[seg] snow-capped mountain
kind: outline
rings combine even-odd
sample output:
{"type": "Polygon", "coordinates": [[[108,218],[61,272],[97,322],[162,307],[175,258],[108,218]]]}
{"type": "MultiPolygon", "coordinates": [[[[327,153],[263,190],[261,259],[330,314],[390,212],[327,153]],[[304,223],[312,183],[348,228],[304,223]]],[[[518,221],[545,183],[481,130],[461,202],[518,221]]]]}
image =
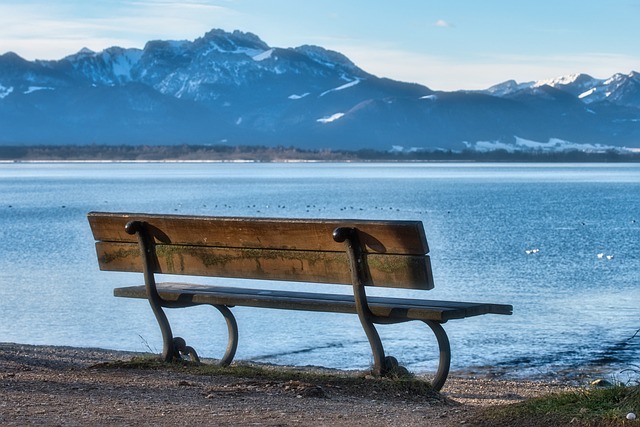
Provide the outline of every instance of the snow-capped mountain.
{"type": "Polygon", "coordinates": [[[180,144],[281,145],[312,148],[388,150],[400,146],[410,149],[486,149],[490,147],[514,149],[557,149],[580,146],[590,150],[611,147],[640,147],[640,79],[638,73],[620,74],[603,81],[582,74],[548,81],[521,83],[509,81],[480,92],[435,92],[428,87],[377,77],[359,68],[344,55],[315,46],[288,48],[271,47],[254,34],[214,30],[193,41],[149,41],[143,49],[113,47],[97,53],[85,48],[73,55],[54,61],[26,61],[14,53],[0,54],[0,145],[59,144],[180,144]]]}
{"type": "Polygon", "coordinates": [[[553,87],[577,97],[587,104],[606,101],[621,106],[627,106],[640,108],[640,73],[633,71],[627,75],[618,73],[608,79],[597,79],[585,74],[574,74],[557,78],[524,83],[517,83],[512,80],[493,86],[483,92],[496,96],[509,96],[521,90],[529,90],[545,86],[553,87]]]}

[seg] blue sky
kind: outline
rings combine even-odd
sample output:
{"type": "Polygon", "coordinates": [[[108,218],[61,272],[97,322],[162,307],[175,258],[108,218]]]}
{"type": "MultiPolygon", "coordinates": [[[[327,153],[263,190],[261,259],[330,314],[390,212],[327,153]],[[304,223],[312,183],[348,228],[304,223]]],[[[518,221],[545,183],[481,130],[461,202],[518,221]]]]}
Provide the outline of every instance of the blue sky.
{"type": "Polygon", "coordinates": [[[293,47],[305,44],[319,45],[343,53],[366,71],[379,76],[424,84],[435,90],[482,89],[509,79],[521,82],[545,79],[581,72],[600,78],[640,69],[640,0],[542,0],[527,2],[496,0],[326,0],[320,1],[290,0],[0,0],[0,54],[11,50],[28,59],[58,59],[86,47],[98,51],[110,46],[143,47],[146,41],[156,39],[193,40],[213,28],[253,32],[273,47],[293,47]]]}

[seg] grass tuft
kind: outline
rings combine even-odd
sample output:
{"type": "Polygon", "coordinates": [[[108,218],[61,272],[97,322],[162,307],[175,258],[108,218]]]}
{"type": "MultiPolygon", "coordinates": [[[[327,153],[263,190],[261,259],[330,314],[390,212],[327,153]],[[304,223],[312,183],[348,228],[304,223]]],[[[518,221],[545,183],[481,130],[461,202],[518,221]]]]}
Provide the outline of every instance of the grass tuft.
{"type": "Polygon", "coordinates": [[[640,393],[639,386],[629,387],[621,385],[598,389],[587,389],[575,392],[558,393],[527,400],[519,403],[489,409],[482,414],[474,425],[509,426],[513,425],[524,426],[570,425],[575,426],[619,426],[640,425],[640,421],[631,421],[626,419],[626,415],[632,411],[635,415],[640,408],[640,393]]]}

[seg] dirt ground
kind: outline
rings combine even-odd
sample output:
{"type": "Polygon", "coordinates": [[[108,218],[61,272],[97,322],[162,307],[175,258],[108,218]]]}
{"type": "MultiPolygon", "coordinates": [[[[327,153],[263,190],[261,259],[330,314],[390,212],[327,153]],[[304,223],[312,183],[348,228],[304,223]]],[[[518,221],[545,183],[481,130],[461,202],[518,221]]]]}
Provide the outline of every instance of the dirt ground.
{"type": "Polygon", "coordinates": [[[492,406],[517,402],[530,397],[571,389],[567,386],[548,383],[458,377],[453,372],[441,393],[419,398],[398,394],[383,394],[321,384],[223,376],[205,376],[170,370],[104,368],[104,361],[130,360],[135,354],[94,349],[0,344],[0,426],[37,425],[68,426],[136,425],[269,426],[431,426],[474,425],[474,416],[478,411],[492,406]]]}

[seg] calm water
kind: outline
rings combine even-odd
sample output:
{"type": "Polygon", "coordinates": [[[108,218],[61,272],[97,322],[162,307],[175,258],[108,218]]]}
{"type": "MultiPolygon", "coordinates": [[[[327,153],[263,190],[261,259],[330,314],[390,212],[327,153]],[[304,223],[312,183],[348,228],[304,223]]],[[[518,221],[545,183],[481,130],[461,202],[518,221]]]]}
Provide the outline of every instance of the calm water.
{"type": "MultiPolygon", "coordinates": [[[[573,375],[597,369],[616,374],[640,360],[640,338],[631,338],[640,327],[640,165],[404,164],[222,164],[218,163],[70,164],[23,164],[0,163],[0,341],[160,352],[162,343],[154,317],[144,301],[113,298],[112,287],[142,283],[138,274],[99,272],[86,215],[91,210],[243,216],[407,219],[423,220],[431,250],[436,288],[428,293],[429,298],[506,303],[514,304],[514,316],[489,316],[449,322],[445,327],[452,341],[453,368],[532,376],[573,375]]],[[[370,349],[356,316],[235,308],[241,333],[237,358],[277,363],[363,369],[371,363],[370,349]]],[[[224,322],[216,311],[208,307],[169,311],[175,333],[182,336],[205,357],[220,357],[226,342],[224,322]]],[[[415,372],[427,372],[435,366],[436,354],[429,330],[416,322],[379,328],[387,351],[415,372]]],[[[350,288],[338,285],[337,291],[348,292],[350,288]]],[[[394,293],[415,296],[412,291],[394,293]]]]}

